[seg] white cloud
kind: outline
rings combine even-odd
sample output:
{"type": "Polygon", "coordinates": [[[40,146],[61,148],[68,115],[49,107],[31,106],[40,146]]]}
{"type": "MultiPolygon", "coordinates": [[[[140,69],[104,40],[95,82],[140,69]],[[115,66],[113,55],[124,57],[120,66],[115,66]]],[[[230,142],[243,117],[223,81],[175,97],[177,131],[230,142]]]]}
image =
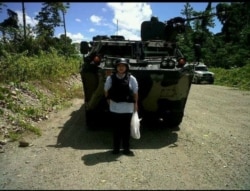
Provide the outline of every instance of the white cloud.
{"type": "Polygon", "coordinates": [[[93,28],[90,28],[89,31],[90,32],[94,32],[97,31],[93,28]]]}
{"type": "Polygon", "coordinates": [[[107,12],[107,9],[106,8],[102,8],[102,12],[107,12]]]}
{"type": "Polygon", "coordinates": [[[100,25],[100,21],[103,19],[101,17],[94,15],[93,14],[90,18],[90,20],[94,23],[98,25],[99,23],[100,25]]]}
{"type": "MultiPolygon", "coordinates": [[[[80,43],[84,38],[84,36],[80,33],[73,34],[68,32],[67,31],[67,36],[72,39],[73,44],[75,42],[76,42],[80,43]]],[[[26,14],[25,16],[26,18],[26,25],[31,25],[29,26],[34,27],[38,23],[35,19],[31,17],[26,14]]],[[[17,15],[18,13],[18,18],[19,24],[23,25],[23,15],[21,11],[16,11],[17,15]]],[[[62,33],[60,33],[56,35],[59,39],[61,34],[62,36],[62,33]]],[[[81,20],[79,19],[74,19],[78,22],[81,22],[81,20]]]]}
{"type": "Polygon", "coordinates": [[[132,30],[130,30],[122,29],[117,32],[119,33],[115,35],[120,35],[124,36],[126,40],[141,40],[141,39],[140,35],[138,31],[132,30]]]}
{"type": "MultiPolygon", "coordinates": [[[[79,44],[82,40],[83,42],[83,40],[85,37],[80,33],[73,34],[69,32],[67,32],[67,37],[68,37],[73,40],[71,41],[74,43],[78,42],[79,44]]],[[[56,37],[60,38],[61,35],[64,35],[64,32],[63,34],[61,33],[60,33],[56,35],[58,36],[56,37]]]]}
{"type": "Polygon", "coordinates": [[[80,33],[75,34],[67,33],[67,36],[72,39],[73,44],[74,42],[78,42],[78,43],[82,41],[84,38],[84,36],[80,33]]]}
{"type": "Polygon", "coordinates": [[[81,19],[77,18],[74,20],[77,22],[81,22],[81,19]]]}
{"type": "MultiPolygon", "coordinates": [[[[33,18],[29,16],[26,14],[25,17],[26,21],[26,25],[31,25],[29,26],[34,27],[36,24],[37,26],[38,21],[34,19],[34,16],[33,18]]],[[[17,23],[23,25],[23,13],[20,11],[16,11],[16,12],[18,15],[18,19],[19,23],[17,23]]]]}
{"type": "Polygon", "coordinates": [[[140,35],[141,23],[146,20],[150,20],[150,19],[152,15],[152,10],[149,4],[147,3],[107,3],[107,6],[113,10],[114,12],[114,16],[112,20],[113,24],[118,25],[118,34],[120,35],[124,35],[126,39],[134,40],[138,40],[140,39],[140,35]]]}

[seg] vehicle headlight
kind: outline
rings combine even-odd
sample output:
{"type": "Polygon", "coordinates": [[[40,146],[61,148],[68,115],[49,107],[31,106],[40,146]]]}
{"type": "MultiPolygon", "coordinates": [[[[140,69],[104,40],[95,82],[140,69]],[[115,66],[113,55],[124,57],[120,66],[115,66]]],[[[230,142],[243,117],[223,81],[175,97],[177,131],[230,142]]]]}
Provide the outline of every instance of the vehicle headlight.
{"type": "Polygon", "coordinates": [[[162,68],[169,69],[173,69],[175,66],[176,62],[174,60],[170,59],[165,59],[167,60],[163,60],[161,63],[160,67],[162,68]]]}
{"type": "Polygon", "coordinates": [[[171,68],[174,68],[175,66],[175,61],[171,60],[170,59],[169,63],[168,63],[171,68]]]}
{"type": "Polygon", "coordinates": [[[165,68],[166,66],[167,68],[168,64],[166,60],[164,60],[161,64],[161,66],[165,68]]]}
{"type": "Polygon", "coordinates": [[[197,73],[198,78],[199,77],[202,77],[203,75],[204,74],[197,73]]]}
{"type": "Polygon", "coordinates": [[[106,59],[105,62],[105,67],[113,67],[113,63],[112,59],[106,59]]]}

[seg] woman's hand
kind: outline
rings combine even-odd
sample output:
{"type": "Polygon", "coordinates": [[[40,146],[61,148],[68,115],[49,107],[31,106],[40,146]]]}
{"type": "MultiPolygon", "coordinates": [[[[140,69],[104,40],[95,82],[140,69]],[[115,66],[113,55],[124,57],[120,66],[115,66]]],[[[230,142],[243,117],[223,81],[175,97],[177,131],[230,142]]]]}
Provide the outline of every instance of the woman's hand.
{"type": "Polygon", "coordinates": [[[138,111],[138,106],[137,102],[135,103],[134,104],[134,112],[138,111]]]}
{"type": "Polygon", "coordinates": [[[108,104],[110,104],[110,99],[106,99],[108,104]]]}

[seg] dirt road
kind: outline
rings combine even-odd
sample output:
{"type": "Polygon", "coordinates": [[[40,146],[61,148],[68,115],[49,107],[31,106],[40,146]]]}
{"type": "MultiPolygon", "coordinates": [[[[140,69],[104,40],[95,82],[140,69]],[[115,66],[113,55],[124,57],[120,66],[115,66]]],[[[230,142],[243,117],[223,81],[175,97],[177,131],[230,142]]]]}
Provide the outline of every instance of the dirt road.
{"type": "Polygon", "coordinates": [[[213,85],[192,85],[183,120],[178,129],[172,130],[165,128],[150,128],[142,127],[140,140],[132,140],[131,146],[136,156],[131,157],[123,155],[117,156],[112,155],[110,151],[112,143],[111,129],[88,130],[85,126],[83,100],[77,99],[72,101],[72,107],[54,114],[46,121],[40,123],[43,133],[42,137],[35,139],[30,139],[32,146],[22,148],[18,147],[18,143],[7,144],[6,152],[0,154],[0,189],[110,189],[209,189],[223,189],[250,190],[250,93],[213,85]]]}

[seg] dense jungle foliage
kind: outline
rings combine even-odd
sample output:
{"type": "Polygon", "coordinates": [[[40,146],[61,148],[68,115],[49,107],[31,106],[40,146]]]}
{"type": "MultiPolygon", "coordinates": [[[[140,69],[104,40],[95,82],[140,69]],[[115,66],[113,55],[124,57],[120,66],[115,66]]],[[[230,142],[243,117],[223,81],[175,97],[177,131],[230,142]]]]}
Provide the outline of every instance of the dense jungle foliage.
{"type": "MultiPolygon", "coordinates": [[[[79,73],[79,69],[82,59],[79,55],[79,43],[73,43],[71,38],[67,37],[65,18],[67,15],[67,11],[70,7],[70,3],[54,2],[44,2],[40,11],[36,17],[38,24],[34,27],[27,25],[24,18],[23,25],[18,26],[18,18],[16,13],[8,9],[9,18],[7,18],[0,23],[0,31],[2,34],[0,41],[0,115],[1,119],[6,119],[6,124],[1,124],[0,131],[0,139],[10,138],[14,140],[20,139],[20,134],[26,130],[33,132],[40,136],[40,130],[32,125],[32,121],[35,121],[46,118],[48,112],[66,103],[65,100],[77,97],[82,96],[82,87],[72,85],[67,82],[67,79],[79,73]],[[59,37],[54,37],[55,27],[64,27],[65,34],[59,37]],[[41,105],[38,109],[36,101],[41,105]],[[26,94],[29,94],[29,100],[27,100],[26,94]],[[42,87],[46,87],[41,91],[42,87]]],[[[197,60],[194,49],[197,44],[201,46],[202,61],[207,64],[211,71],[215,73],[215,84],[233,87],[245,90],[250,90],[250,10],[250,3],[244,2],[218,3],[214,10],[209,2],[205,10],[201,12],[194,11],[188,2],[186,3],[181,13],[186,20],[186,31],[175,36],[174,39],[182,50],[188,61],[192,62],[197,60]],[[221,32],[216,34],[211,33],[208,28],[214,26],[214,19],[216,16],[222,25],[221,32]],[[195,17],[200,19],[192,19],[195,17]]],[[[0,2],[0,15],[5,4],[0,2]]],[[[24,8],[25,2],[20,2],[24,8]]],[[[23,14],[25,18],[25,12],[23,8],[23,14]]]]}
{"type": "MultiPolygon", "coordinates": [[[[79,63],[79,47],[79,43],[72,43],[72,41],[66,34],[65,16],[67,18],[67,9],[70,9],[70,3],[57,2],[53,3],[48,2],[44,2],[40,11],[36,17],[38,24],[34,27],[24,25],[18,26],[17,22],[18,18],[16,13],[8,9],[9,18],[0,23],[0,28],[2,33],[2,37],[0,41],[0,82],[4,83],[10,81],[26,81],[39,78],[49,78],[66,77],[78,71],[79,63]],[[60,36],[60,38],[54,37],[55,27],[60,26],[64,27],[65,34],[60,36]]],[[[249,89],[249,84],[245,84],[249,82],[249,77],[248,73],[243,71],[249,71],[249,67],[250,61],[249,57],[250,53],[250,28],[249,24],[250,20],[250,3],[244,2],[218,3],[216,7],[212,9],[212,2],[209,2],[205,10],[201,12],[197,12],[191,7],[189,3],[186,3],[181,13],[186,20],[187,28],[184,33],[179,33],[175,39],[187,58],[191,62],[196,60],[193,47],[196,43],[201,45],[202,60],[211,68],[215,68],[216,74],[216,78],[221,80],[216,80],[215,84],[218,82],[222,84],[226,80],[224,85],[235,85],[249,89]],[[221,32],[216,34],[211,33],[208,28],[214,26],[214,19],[216,16],[222,25],[221,32]],[[227,79],[225,79],[225,74],[233,74],[232,79],[229,75],[227,79]],[[244,81],[244,85],[241,86],[241,78],[244,81]],[[237,77],[237,83],[235,81],[235,74],[237,77]],[[224,74],[221,79],[219,74],[224,74]],[[200,19],[191,19],[195,17],[200,19]],[[231,79],[233,83],[230,84],[231,79]]],[[[4,3],[0,3],[0,15],[2,10],[4,3]]],[[[25,2],[19,2],[24,6],[25,2]]],[[[23,23],[26,23],[24,19],[23,23]]]]}

